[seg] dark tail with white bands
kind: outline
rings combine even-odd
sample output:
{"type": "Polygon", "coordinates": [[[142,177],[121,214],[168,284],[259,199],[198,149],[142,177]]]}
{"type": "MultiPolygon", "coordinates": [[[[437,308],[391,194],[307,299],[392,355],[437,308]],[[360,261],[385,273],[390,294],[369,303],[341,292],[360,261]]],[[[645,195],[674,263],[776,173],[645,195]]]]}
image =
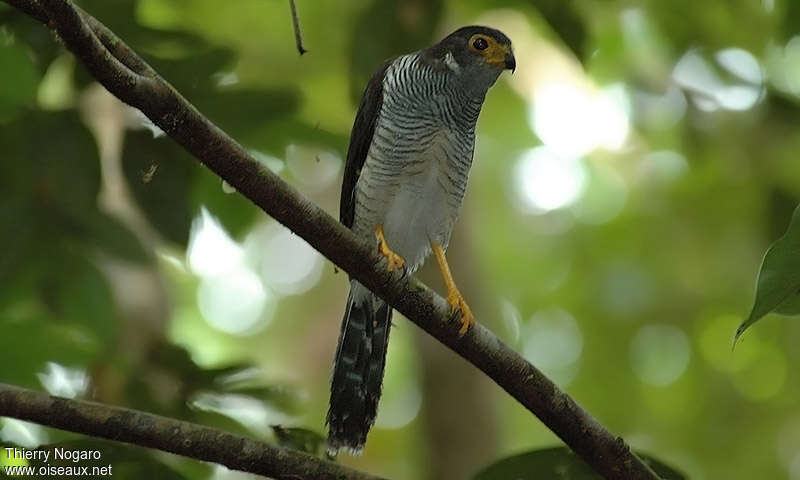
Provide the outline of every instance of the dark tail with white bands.
{"type": "Polygon", "coordinates": [[[350,291],[338,343],[331,384],[330,406],[327,417],[329,427],[328,444],[329,451],[334,454],[343,448],[357,455],[362,450],[367,434],[375,419],[381,391],[392,312],[391,307],[355,280],[350,281],[350,291]]]}

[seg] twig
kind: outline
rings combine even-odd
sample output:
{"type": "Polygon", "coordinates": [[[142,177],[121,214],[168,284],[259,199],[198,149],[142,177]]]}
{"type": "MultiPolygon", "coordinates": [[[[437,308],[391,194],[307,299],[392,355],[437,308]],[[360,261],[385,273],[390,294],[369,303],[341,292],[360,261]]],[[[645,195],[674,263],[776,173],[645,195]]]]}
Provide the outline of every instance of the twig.
{"type": "Polygon", "coordinates": [[[0,383],[0,416],[11,417],[74,432],[160,450],[204,461],[213,462],[224,465],[231,469],[263,475],[274,479],[380,480],[380,478],[297,451],[275,446],[212,428],[138,411],[91,402],[63,398],[0,383]]]}
{"type": "Polygon", "coordinates": [[[78,12],[69,0],[3,0],[14,5],[38,3],[48,12],[48,26],[56,31],[70,50],[81,60],[92,75],[121,100],[139,109],[168,135],[239,192],[306,241],[330,260],[381,297],[413,322],[481,370],[535,415],[595,470],[608,479],[629,480],[655,480],[658,476],[633,453],[623,439],[615,436],[537,369],[483,326],[476,324],[463,338],[458,335],[458,326],[450,322],[449,306],[443,298],[418,281],[387,272],[380,256],[368,245],[360,241],[353,233],[251,157],[246,150],[201,114],[165,81],[155,74],[140,85],[131,86],[125,65],[137,65],[144,62],[108,30],[102,43],[97,32],[102,25],[87,14],[78,12]],[[114,50],[105,50],[103,44],[116,45],[114,50]]]}
{"type": "Polygon", "coordinates": [[[295,0],[289,0],[290,7],[292,16],[295,39],[297,49],[300,55],[302,55],[308,51],[303,47],[298,15],[296,7],[295,0]]]}

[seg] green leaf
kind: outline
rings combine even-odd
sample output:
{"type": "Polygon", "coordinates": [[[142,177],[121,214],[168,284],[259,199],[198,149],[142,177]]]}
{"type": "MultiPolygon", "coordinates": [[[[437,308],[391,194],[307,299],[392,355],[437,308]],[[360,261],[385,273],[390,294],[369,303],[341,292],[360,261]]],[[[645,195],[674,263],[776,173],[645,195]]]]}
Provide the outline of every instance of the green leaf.
{"type": "Polygon", "coordinates": [[[136,236],[125,226],[116,219],[101,212],[95,212],[86,212],[84,216],[79,218],[74,218],[75,222],[79,222],[81,239],[90,245],[98,248],[104,252],[128,261],[143,264],[153,259],[151,253],[147,251],[136,236]]]}
{"type": "Polygon", "coordinates": [[[42,288],[49,290],[42,293],[43,298],[52,297],[50,303],[57,320],[70,326],[80,328],[99,345],[108,345],[114,342],[119,321],[115,303],[105,277],[96,267],[85,258],[77,256],[64,256],[59,263],[58,273],[46,281],[42,288]]]}
{"type": "Polygon", "coordinates": [[[3,161],[0,161],[0,201],[10,198],[25,199],[32,206],[41,209],[35,220],[47,228],[56,229],[60,220],[52,218],[53,211],[68,212],[77,217],[88,210],[96,209],[97,197],[100,187],[100,168],[96,143],[87,129],[83,126],[77,113],[71,110],[57,113],[47,113],[27,111],[13,122],[0,128],[0,140],[3,161]]]}
{"type": "Polygon", "coordinates": [[[537,0],[531,3],[536,8],[551,27],[553,32],[558,35],[566,46],[582,61],[586,59],[586,49],[587,29],[579,13],[575,3],[556,0],[537,0]]]}
{"type": "Polygon", "coordinates": [[[24,265],[23,275],[11,284],[21,283],[13,295],[3,299],[0,310],[0,338],[10,339],[0,349],[0,378],[7,382],[30,386],[39,386],[35,375],[41,372],[49,361],[72,367],[88,366],[115,340],[118,324],[118,313],[105,277],[87,258],[69,251],[62,243],[55,242],[51,244],[37,243],[39,249],[36,256],[29,256],[24,265]]]}
{"type": "MultiPolygon", "coordinates": [[[[601,476],[595,472],[580,458],[565,447],[555,447],[547,449],[537,450],[505,458],[489,466],[474,476],[472,480],[602,480],[601,476]]],[[[685,480],[687,476],[649,456],[638,453],[639,457],[646,463],[664,480],[685,480]]]]}
{"type": "Polygon", "coordinates": [[[352,30],[350,41],[351,62],[350,69],[350,93],[356,104],[361,95],[368,80],[381,64],[389,58],[416,50],[421,45],[433,44],[435,30],[438,25],[444,10],[444,2],[440,0],[420,2],[415,6],[418,10],[413,21],[406,21],[403,13],[407,6],[405,2],[398,0],[375,1],[355,19],[355,26],[352,30]]]}
{"type": "Polygon", "coordinates": [[[768,249],[764,257],[758,276],[755,301],[749,316],[738,328],[735,335],[734,342],[741,336],[744,331],[767,314],[773,312],[789,315],[800,314],[800,248],[800,206],[794,212],[789,226],[785,234],[768,249]]]}
{"type": "Polygon", "coordinates": [[[189,199],[193,204],[190,210],[195,214],[199,213],[201,206],[206,206],[211,213],[217,215],[223,226],[232,236],[236,237],[244,233],[262,213],[255,205],[239,193],[228,194],[223,190],[221,179],[206,168],[200,168],[195,178],[189,199]]]}
{"type": "Polygon", "coordinates": [[[199,110],[206,113],[208,117],[224,130],[235,137],[240,137],[246,134],[259,124],[273,121],[278,122],[282,121],[298,110],[300,103],[300,92],[295,88],[282,88],[278,89],[214,89],[198,98],[195,105],[199,110]]]}
{"type": "Polygon", "coordinates": [[[250,397],[253,401],[262,403],[271,411],[278,411],[288,413],[296,412],[299,401],[296,395],[284,385],[265,383],[261,369],[250,363],[237,363],[210,369],[201,367],[194,362],[188,352],[182,347],[162,342],[157,347],[153,347],[148,358],[148,364],[157,365],[160,377],[174,379],[174,401],[166,402],[154,402],[150,394],[150,388],[141,375],[131,375],[130,381],[126,388],[126,399],[134,406],[161,414],[194,421],[215,426],[244,434],[254,434],[252,426],[244,425],[225,411],[216,409],[213,402],[217,399],[233,395],[240,397],[250,397]]]}
{"type": "Polygon", "coordinates": [[[42,24],[34,20],[21,10],[14,8],[9,8],[5,11],[0,11],[0,23],[3,27],[3,31],[0,35],[1,39],[5,33],[6,38],[11,37],[17,45],[26,45],[35,55],[36,63],[39,68],[39,74],[43,74],[43,67],[49,65],[56,57],[64,52],[64,46],[59,42],[54,42],[52,32],[48,29],[42,28],[42,24]]]}
{"type": "Polygon", "coordinates": [[[3,72],[3,84],[0,90],[0,121],[11,117],[20,107],[34,105],[36,96],[36,91],[40,77],[30,57],[21,45],[5,42],[0,36],[0,72],[3,72]]]}
{"type": "Polygon", "coordinates": [[[203,167],[191,158],[170,140],[161,138],[153,139],[151,133],[141,131],[130,133],[125,143],[123,153],[123,170],[129,187],[137,203],[152,225],[168,240],[183,246],[187,245],[191,221],[191,213],[187,200],[191,183],[203,167]]]}
{"type": "Polygon", "coordinates": [[[126,179],[136,201],[151,223],[165,238],[182,246],[187,246],[193,216],[198,213],[202,204],[219,217],[226,230],[235,236],[247,230],[261,211],[241,194],[229,194],[224,191],[220,178],[191,157],[173,142],[163,138],[153,139],[149,133],[138,132],[131,135],[130,141],[126,141],[123,156],[123,167],[126,179]]]}
{"type": "MultiPolygon", "coordinates": [[[[192,102],[194,103],[216,90],[216,81],[213,76],[231,67],[235,62],[236,54],[232,50],[222,47],[215,47],[195,52],[191,52],[187,55],[169,59],[159,58],[150,58],[150,63],[154,69],[192,102]]],[[[201,110],[207,115],[211,112],[201,110]]]]}
{"type": "Polygon", "coordinates": [[[85,339],[83,333],[67,325],[55,324],[38,315],[26,318],[15,318],[0,314],[0,336],[7,340],[0,351],[0,377],[5,382],[32,388],[41,387],[36,375],[43,371],[49,360],[66,366],[87,366],[95,359],[99,346],[85,339]]]}
{"type": "Polygon", "coordinates": [[[11,198],[0,201],[0,249],[3,253],[0,257],[0,286],[0,310],[6,305],[27,295],[35,282],[39,270],[30,267],[40,259],[39,249],[48,246],[47,241],[42,236],[37,234],[35,210],[31,208],[26,201],[16,198],[11,198]]]}

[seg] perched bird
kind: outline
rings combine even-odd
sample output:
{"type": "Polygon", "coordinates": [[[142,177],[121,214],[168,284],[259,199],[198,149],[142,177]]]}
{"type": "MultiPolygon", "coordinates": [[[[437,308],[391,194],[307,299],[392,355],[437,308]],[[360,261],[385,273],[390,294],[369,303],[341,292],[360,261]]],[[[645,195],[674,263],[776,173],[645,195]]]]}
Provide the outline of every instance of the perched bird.
{"type": "MultiPolygon", "coordinates": [[[[515,60],[509,38],[498,30],[481,26],[468,26],[457,30],[433,46],[389,60],[372,76],[363,95],[351,134],[340,199],[340,221],[362,239],[373,241],[386,260],[389,272],[399,267],[412,274],[433,251],[448,289],[447,299],[455,314],[460,312],[460,335],[466,332],[475,319],[453,280],[444,254],[463,200],[473,156],[476,123],[487,92],[504,69],[515,70],[515,60]]],[[[343,448],[357,455],[363,447],[367,434],[375,419],[384,371],[392,308],[356,280],[352,279],[335,358],[327,423],[329,427],[328,446],[332,454],[343,448]]]]}

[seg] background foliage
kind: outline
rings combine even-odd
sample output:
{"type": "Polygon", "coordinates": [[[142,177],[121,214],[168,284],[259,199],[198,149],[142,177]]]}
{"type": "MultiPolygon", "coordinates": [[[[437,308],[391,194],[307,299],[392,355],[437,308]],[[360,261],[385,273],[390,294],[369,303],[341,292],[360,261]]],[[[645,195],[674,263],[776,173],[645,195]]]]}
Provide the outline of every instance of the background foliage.
{"type": "MultiPolygon", "coordinates": [[[[760,260],[767,247],[785,232],[800,197],[800,137],[794,132],[800,119],[800,4],[791,0],[621,1],[486,0],[298,2],[307,55],[295,51],[287,1],[243,0],[228,4],[207,0],[87,0],[78,3],[121,36],[194,104],[300,190],[336,216],[342,161],[359,94],[371,72],[387,57],[429,45],[459,25],[483,22],[502,29],[514,40],[518,69],[513,77],[505,75],[490,92],[479,125],[476,157],[464,212],[449,253],[455,274],[479,318],[545,371],[612,430],[693,479],[800,478],[800,431],[798,322],[769,318],[747,332],[732,353],[732,335],[751,308],[760,260]]],[[[97,86],[42,26],[0,3],[0,336],[0,381],[142,409],[217,426],[320,453],[328,380],[346,288],[346,276],[265,216],[97,86]]],[[[340,461],[393,478],[469,478],[501,457],[560,444],[555,437],[499,389],[398,317],[394,331],[380,415],[364,455],[340,461]]],[[[236,478],[238,473],[165,455],[107,446],[108,456],[130,464],[132,478],[166,471],[177,478],[236,478]]],[[[27,446],[89,440],[8,419],[0,419],[0,443],[27,446]]],[[[420,274],[441,289],[434,268],[420,274]]]]}

